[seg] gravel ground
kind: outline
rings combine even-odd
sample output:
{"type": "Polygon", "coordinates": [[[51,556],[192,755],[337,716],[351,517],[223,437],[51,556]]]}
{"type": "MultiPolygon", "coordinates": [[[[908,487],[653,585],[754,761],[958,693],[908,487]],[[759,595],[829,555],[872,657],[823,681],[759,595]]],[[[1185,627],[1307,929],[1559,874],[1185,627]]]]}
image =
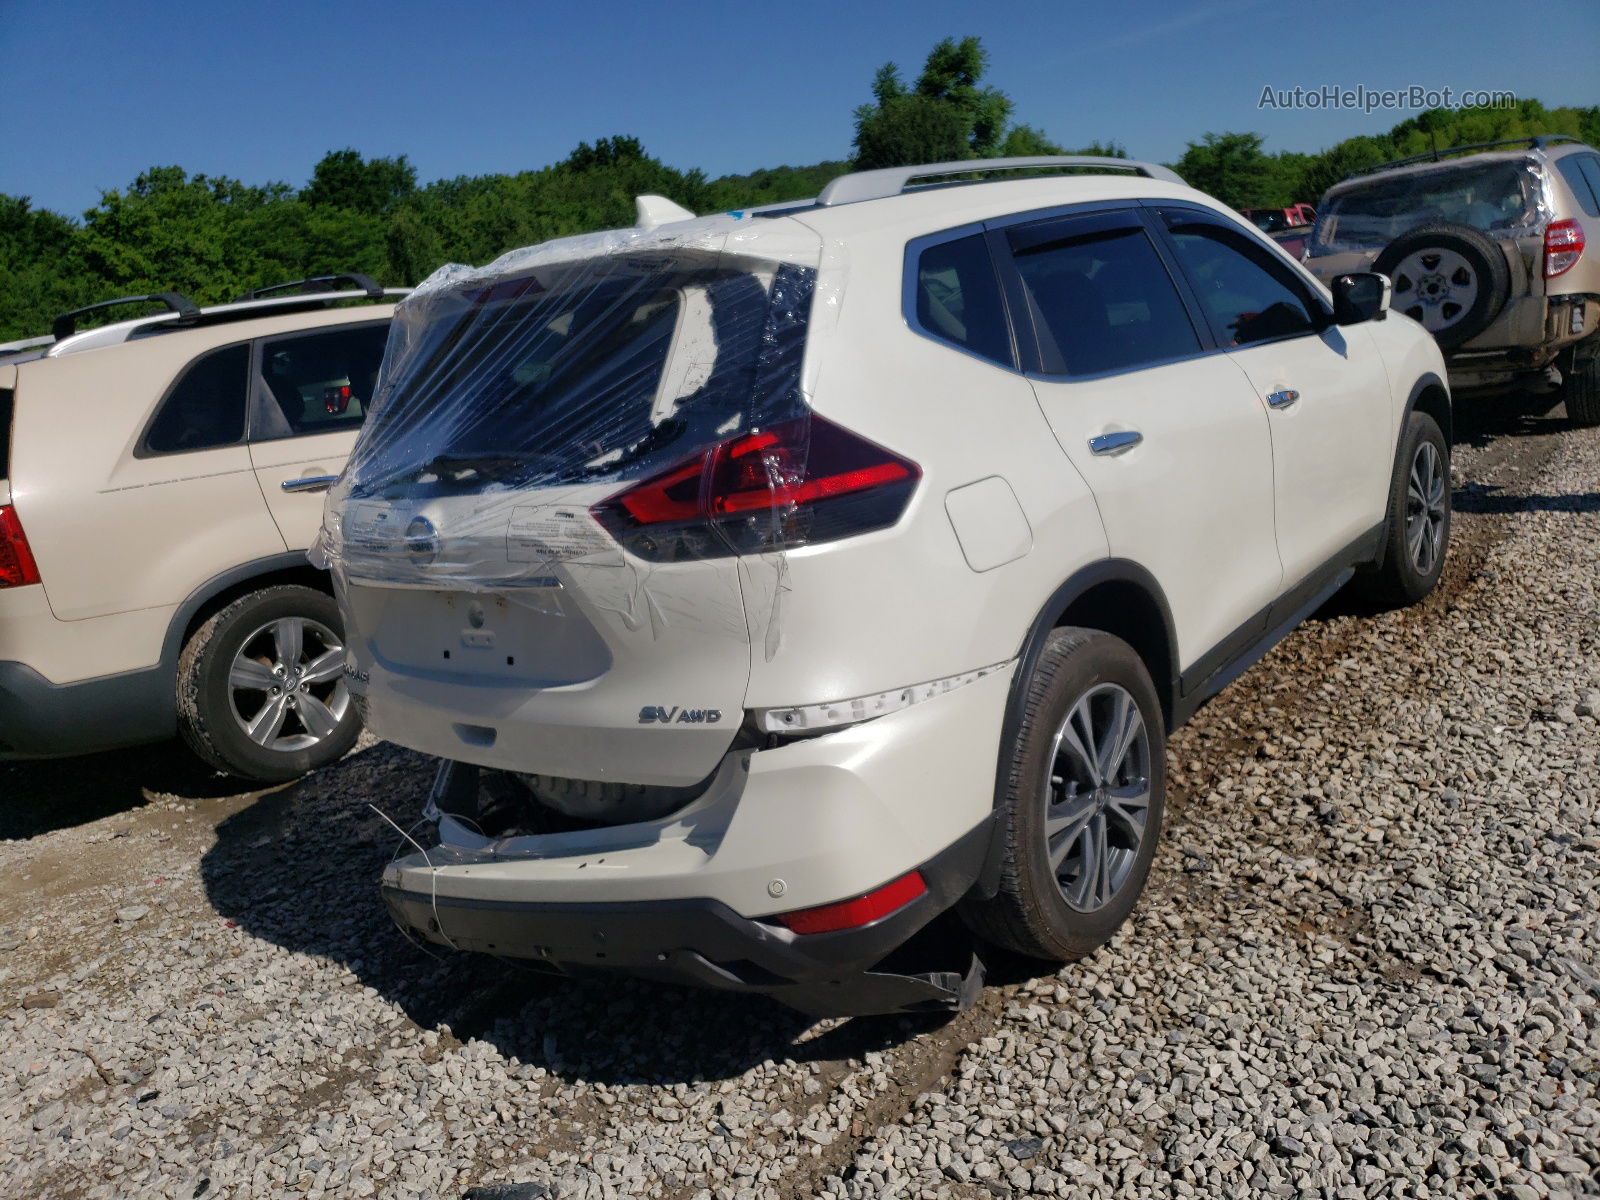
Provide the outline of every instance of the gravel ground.
{"type": "Polygon", "coordinates": [[[396,839],[367,800],[407,823],[419,811],[427,772],[409,752],[373,744],[298,786],[238,796],[167,749],[0,770],[0,982],[0,1193],[34,1197],[715,1197],[1484,1196],[1519,1200],[1600,1194],[1600,947],[1594,903],[1600,866],[1600,588],[1600,432],[1562,433],[1533,418],[1500,422],[1457,449],[1457,539],[1444,586],[1418,610],[1375,616],[1332,605],[1172,739],[1169,821],[1149,893],[1132,923],[1100,953],[1044,978],[1004,962],[977,1008],[952,1018],[812,1022],[768,1003],[630,982],[557,983],[470,958],[437,959],[403,942],[380,910],[373,881],[396,839]]]}

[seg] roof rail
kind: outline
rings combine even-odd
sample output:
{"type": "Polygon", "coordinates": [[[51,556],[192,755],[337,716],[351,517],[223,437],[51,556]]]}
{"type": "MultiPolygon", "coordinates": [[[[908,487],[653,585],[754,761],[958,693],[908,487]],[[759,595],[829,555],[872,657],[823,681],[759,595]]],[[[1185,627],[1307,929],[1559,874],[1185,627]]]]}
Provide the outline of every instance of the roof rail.
{"type": "Polygon", "coordinates": [[[56,317],[52,323],[52,335],[57,342],[73,335],[77,330],[77,319],[87,314],[112,307],[136,303],[148,304],[159,303],[181,318],[190,319],[200,316],[200,309],[184,295],[174,292],[158,292],[149,294],[124,297],[93,304],[64,313],[56,317]]]}
{"type": "Polygon", "coordinates": [[[1120,170],[1179,184],[1184,182],[1177,174],[1164,166],[1135,160],[1103,156],[1063,155],[965,160],[863,171],[837,177],[824,187],[815,202],[820,206],[836,206],[902,194],[913,179],[989,171],[1089,167],[1104,170],[1120,170]]]}
{"type": "Polygon", "coordinates": [[[1442,161],[1442,156],[1513,147],[1541,150],[1554,143],[1569,142],[1580,143],[1582,139],[1569,135],[1541,135],[1537,136],[1440,148],[1424,153],[1390,161],[1352,171],[1344,178],[1351,178],[1383,170],[1421,163],[1442,161]]]}
{"type": "Polygon", "coordinates": [[[336,291],[337,285],[347,283],[360,290],[364,291],[369,299],[381,299],[384,295],[383,287],[367,275],[355,273],[349,273],[306,278],[267,286],[251,290],[237,298],[236,303],[265,298],[281,292],[293,291],[302,294],[313,294],[336,291]]]}

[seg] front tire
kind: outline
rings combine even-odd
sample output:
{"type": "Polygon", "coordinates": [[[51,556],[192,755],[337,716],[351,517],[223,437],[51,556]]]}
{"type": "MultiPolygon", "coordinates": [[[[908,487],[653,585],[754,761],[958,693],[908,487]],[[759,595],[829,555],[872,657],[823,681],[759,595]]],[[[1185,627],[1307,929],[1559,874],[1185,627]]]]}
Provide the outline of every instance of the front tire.
{"type": "Polygon", "coordinates": [[[216,612],[191,635],[180,656],[177,683],[178,729],[197,756],[221,771],[252,781],[283,782],[333,762],[349,751],[360,732],[360,720],[344,682],[343,624],[334,599],[321,591],[298,585],[279,585],[249,593],[216,612]]]}
{"type": "Polygon", "coordinates": [[[1386,607],[1406,607],[1419,601],[1432,591],[1441,577],[1448,547],[1452,513],[1449,446],[1436,421],[1426,413],[1414,412],[1407,419],[1398,466],[1392,481],[1386,523],[1384,556],[1377,569],[1361,578],[1361,589],[1368,598],[1386,607]]]}
{"type": "Polygon", "coordinates": [[[961,913],[978,936],[1030,958],[1062,962],[1085,956],[1107,941],[1131,914],[1146,884],[1160,832],[1165,788],[1165,728],[1159,700],[1142,660],[1126,642],[1100,631],[1065,626],[1051,632],[1029,679],[1023,719],[1009,753],[1007,794],[1002,818],[1005,852],[998,892],[990,899],[968,897],[961,913]]]}

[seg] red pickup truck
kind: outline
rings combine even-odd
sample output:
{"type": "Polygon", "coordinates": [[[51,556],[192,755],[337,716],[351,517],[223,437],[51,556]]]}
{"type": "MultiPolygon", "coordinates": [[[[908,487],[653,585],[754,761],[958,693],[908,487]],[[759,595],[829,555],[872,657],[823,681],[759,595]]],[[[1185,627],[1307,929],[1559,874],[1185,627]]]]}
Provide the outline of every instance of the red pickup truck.
{"type": "Polygon", "coordinates": [[[1280,244],[1292,257],[1301,258],[1316,215],[1315,209],[1311,204],[1302,202],[1291,206],[1276,208],[1247,208],[1240,210],[1245,217],[1280,244]]]}

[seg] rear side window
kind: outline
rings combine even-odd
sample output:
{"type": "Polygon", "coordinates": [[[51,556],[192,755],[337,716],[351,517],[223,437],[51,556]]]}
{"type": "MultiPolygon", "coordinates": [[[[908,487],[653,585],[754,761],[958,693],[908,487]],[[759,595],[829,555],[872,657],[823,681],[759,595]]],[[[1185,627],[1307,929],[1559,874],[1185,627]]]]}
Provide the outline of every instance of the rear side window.
{"type": "Polygon", "coordinates": [[[9,459],[12,421],[14,402],[14,392],[9,389],[0,389],[0,479],[7,478],[9,474],[9,459]]]}
{"type": "Polygon", "coordinates": [[[918,257],[916,287],[916,319],[923,332],[1005,366],[1014,366],[1011,342],[999,287],[985,239],[980,233],[931,246],[918,257]]]}
{"type": "Polygon", "coordinates": [[[387,324],[374,324],[275,338],[262,342],[259,380],[268,397],[266,428],[252,431],[257,441],[275,437],[306,435],[360,426],[374,396],[387,336],[387,324]]]}
{"type": "Polygon", "coordinates": [[[148,454],[174,453],[232,445],[241,441],[244,436],[250,352],[249,342],[213,350],[190,363],[163,401],[145,437],[144,452],[148,454]]]}
{"type": "Polygon", "coordinates": [[[1280,264],[1271,262],[1265,248],[1257,248],[1236,233],[1207,223],[1185,221],[1181,215],[1170,216],[1171,236],[1181,267],[1189,279],[1220,343],[1235,346],[1310,333],[1319,327],[1320,310],[1280,264]]]}
{"type": "Polygon", "coordinates": [[[1557,161],[1557,166],[1584,212],[1591,217],[1600,216],[1600,156],[1589,154],[1579,154],[1565,157],[1557,161]]]}
{"type": "Polygon", "coordinates": [[[1015,261],[1033,308],[1043,371],[1048,374],[1082,376],[1127,370],[1193,355],[1202,347],[1170,275],[1141,225],[1125,223],[1108,229],[1092,219],[1068,219],[1043,226],[1029,226],[1009,234],[1015,261]]]}

